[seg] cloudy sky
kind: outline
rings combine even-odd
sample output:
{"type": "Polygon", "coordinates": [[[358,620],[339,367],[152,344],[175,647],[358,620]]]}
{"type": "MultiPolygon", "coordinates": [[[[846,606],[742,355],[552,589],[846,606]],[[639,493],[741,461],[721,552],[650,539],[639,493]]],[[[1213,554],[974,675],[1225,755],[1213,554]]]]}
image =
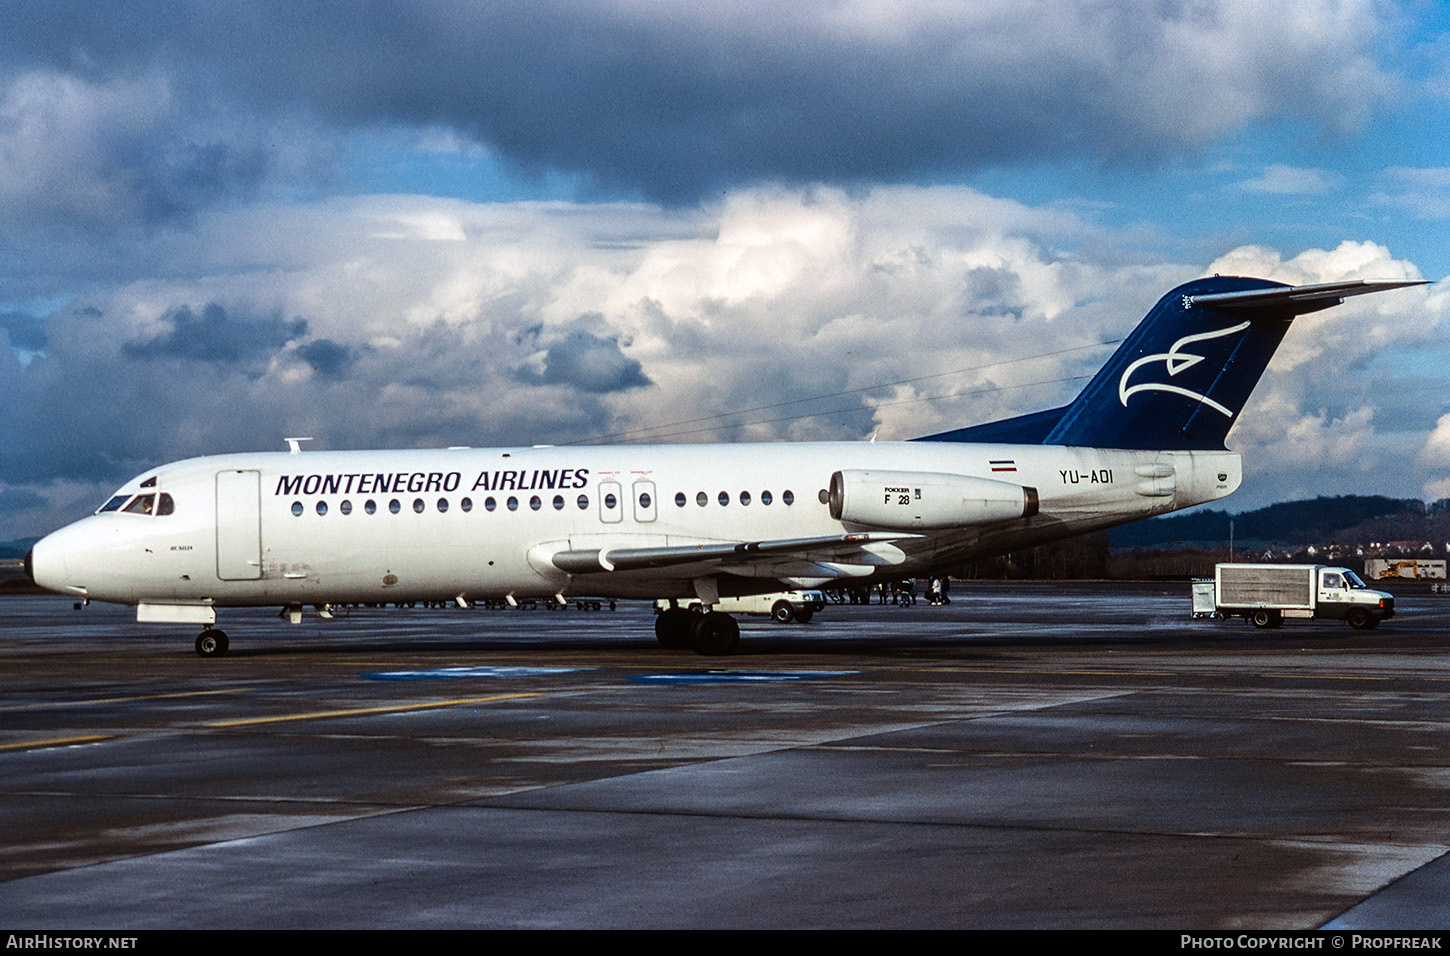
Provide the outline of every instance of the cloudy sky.
{"type": "Polygon", "coordinates": [[[1065,403],[1160,295],[1179,282],[1220,271],[1300,283],[1355,278],[1429,278],[1435,285],[1376,296],[1299,320],[1229,442],[1245,455],[1246,482],[1234,508],[1323,493],[1450,497],[1450,64],[1450,8],[1437,0],[808,0],[706,3],[665,0],[372,0],[368,2],[133,0],[123,4],[14,0],[0,35],[0,542],[40,534],[91,510],[124,479],[158,462],[223,451],[281,449],[283,436],[315,435],[317,449],[584,442],[899,439],[1065,403]]]}

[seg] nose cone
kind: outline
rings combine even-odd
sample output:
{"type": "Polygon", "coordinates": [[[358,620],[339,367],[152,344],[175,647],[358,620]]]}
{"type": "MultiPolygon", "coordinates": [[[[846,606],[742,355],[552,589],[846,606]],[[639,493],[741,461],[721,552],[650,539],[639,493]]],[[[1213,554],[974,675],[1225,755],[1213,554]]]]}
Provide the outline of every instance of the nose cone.
{"type": "Polygon", "coordinates": [[[86,589],[69,581],[69,575],[65,556],[66,548],[64,540],[69,529],[62,529],[43,538],[32,547],[25,557],[24,570],[32,582],[45,589],[73,595],[86,596],[86,589]]]}

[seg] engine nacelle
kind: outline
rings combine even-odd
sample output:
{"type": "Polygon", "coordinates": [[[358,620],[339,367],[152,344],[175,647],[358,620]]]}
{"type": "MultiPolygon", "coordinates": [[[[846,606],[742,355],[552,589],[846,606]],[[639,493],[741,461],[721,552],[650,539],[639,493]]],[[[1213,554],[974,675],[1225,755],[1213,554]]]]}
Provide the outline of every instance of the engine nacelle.
{"type": "Polygon", "coordinates": [[[990,479],[939,473],[845,470],[832,474],[828,501],[831,518],[870,527],[894,530],[942,529],[995,523],[1033,516],[1038,513],[1038,494],[1035,488],[990,479]]]}

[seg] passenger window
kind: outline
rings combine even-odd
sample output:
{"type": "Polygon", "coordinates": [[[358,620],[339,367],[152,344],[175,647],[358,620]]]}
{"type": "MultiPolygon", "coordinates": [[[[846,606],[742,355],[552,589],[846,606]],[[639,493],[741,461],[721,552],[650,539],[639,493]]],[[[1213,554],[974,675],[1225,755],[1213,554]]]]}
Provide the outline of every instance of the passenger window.
{"type": "Polygon", "coordinates": [[[563,497],[557,494],[553,499],[553,507],[557,510],[562,510],[565,505],[565,501],[563,497]]]}
{"type": "Polygon", "coordinates": [[[639,505],[641,509],[648,509],[651,505],[652,500],[650,495],[647,493],[641,493],[639,497],[639,505]]]}
{"type": "Polygon", "coordinates": [[[702,491],[697,494],[696,499],[697,505],[704,508],[708,502],[708,495],[702,491]]]}
{"type": "Polygon", "coordinates": [[[577,505],[580,510],[587,510],[589,506],[589,500],[587,495],[579,495],[577,501],[577,505]]]}
{"type": "Polygon", "coordinates": [[[494,511],[496,508],[496,502],[494,498],[490,496],[485,499],[484,505],[486,510],[490,512],[494,511]]]}
{"type": "Polygon", "coordinates": [[[371,515],[375,513],[377,507],[375,501],[371,499],[368,499],[365,504],[364,509],[367,514],[371,515]]]}
{"type": "Polygon", "coordinates": [[[508,510],[513,511],[517,510],[518,506],[518,501],[516,497],[510,496],[507,500],[507,504],[508,510]]]}
{"type": "Polygon", "coordinates": [[[464,497],[460,503],[461,510],[465,512],[470,512],[472,507],[472,502],[470,497],[464,497]]]}
{"type": "Polygon", "coordinates": [[[793,504],[794,500],[793,491],[787,490],[782,493],[782,500],[785,505],[789,506],[793,504]]]}
{"type": "Polygon", "coordinates": [[[291,511],[294,516],[301,516],[305,510],[304,507],[300,501],[294,501],[291,507],[291,511]]]}
{"type": "Polygon", "coordinates": [[[718,494],[718,501],[721,506],[728,506],[730,499],[729,494],[723,491],[718,494]]]}
{"type": "Polygon", "coordinates": [[[687,503],[687,499],[684,492],[676,493],[675,500],[677,507],[684,507],[687,503]]]}
{"type": "Polygon", "coordinates": [[[339,508],[340,512],[344,515],[349,515],[352,510],[352,506],[350,500],[345,499],[340,503],[339,508]]]}
{"type": "Polygon", "coordinates": [[[426,508],[425,502],[420,497],[413,502],[413,510],[417,513],[423,513],[426,508]]]}
{"type": "Polygon", "coordinates": [[[615,509],[617,505],[617,498],[613,493],[605,495],[604,502],[605,508],[611,511],[615,509]]]}
{"type": "Polygon", "coordinates": [[[762,492],[760,498],[763,505],[769,506],[773,500],[771,492],[767,490],[762,492]]]}
{"type": "Polygon", "coordinates": [[[399,514],[401,510],[401,505],[398,499],[391,499],[388,506],[390,513],[395,514],[399,514]]]}
{"type": "Polygon", "coordinates": [[[325,501],[318,501],[316,505],[316,513],[320,516],[326,516],[328,509],[328,507],[325,501]]]}
{"type": "Polygon", "coordinates": [[[444,498],[437,499],[437,509],[440,513],[444,513],[448,511],[449,505],[448,501],[444,498]]]}
{"type": "Polygon", "coordinates": [[[529,503],[531,510],[538,511],[542,505],[541,499],[537,496],[532,496],[529,503]]]}
{"type": "Polygon", "coordinates": [[[748,506],[751,502],[751,494],[747,491],[742,491],[739,496],[739,501],[742,506],[748,506]]]}

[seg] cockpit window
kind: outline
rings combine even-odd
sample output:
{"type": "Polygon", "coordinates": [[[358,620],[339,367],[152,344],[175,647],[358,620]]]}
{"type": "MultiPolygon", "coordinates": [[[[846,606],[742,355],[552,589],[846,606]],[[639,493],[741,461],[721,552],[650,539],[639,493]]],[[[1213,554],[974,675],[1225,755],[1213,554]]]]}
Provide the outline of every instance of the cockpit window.
{"type": "Polygon", "coordinates": [[[122,494],[114,496],[99,509],[97,513],[103,513],[117,511],[131,496],[122,494]]]}
{"type": "Polygon", "coordinates": [[[153,475],[141,482],[139,487],[144,488],[154,488],[156,485],[157,477],[153,475]]]}
{"type": "Polygon", "coordinates": [[[156,514],[160,516],[171,515],[174,511],[174,500],[168,493],[161,493],[158,498],[156,514]]]}
{"type": "Polygon", "coordinates": [[[128,504],[123,510],[123,512],[149,515],[153,514],[155,503],[155,495],[147,494],[149,495],[139,495],[128,504]]]}

